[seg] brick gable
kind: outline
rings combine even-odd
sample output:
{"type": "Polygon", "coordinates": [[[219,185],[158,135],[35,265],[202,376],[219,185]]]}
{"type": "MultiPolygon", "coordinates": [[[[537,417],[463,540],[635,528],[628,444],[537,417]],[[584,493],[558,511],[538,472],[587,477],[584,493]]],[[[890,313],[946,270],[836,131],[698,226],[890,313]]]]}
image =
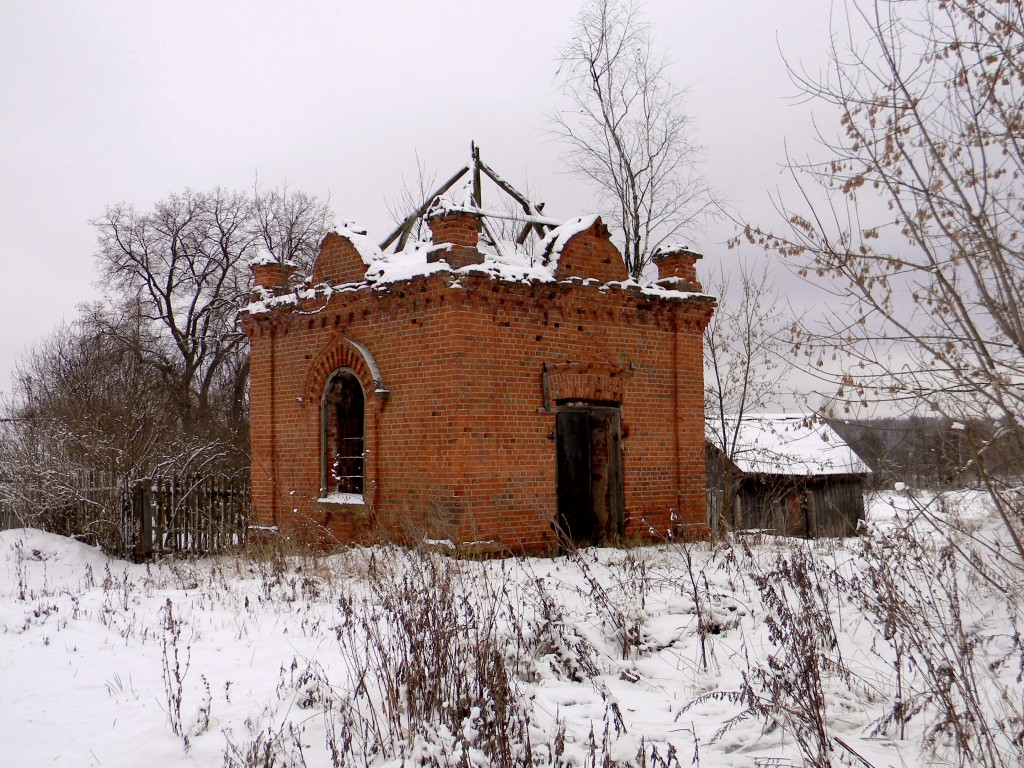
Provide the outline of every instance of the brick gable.
{"type": "Polygon", "coordinates": [[[311,273],[313,284],[327,283],[332,284],[352,283],[362,281],[368,265],[364,261],[351,239],[336,232],[331,232],[326,235],[321,243],[319,256],[314,262],[311,273]]]}
{"type": "Polygon", "coordinates": [[[622,281],[627,280],[629,276],[620,253],[611,241],[609,231],[599,216],[588,229],[572,236],[564,245],[558,258],[555,276],[558,281],[572,277],[592,278],[602,282],[622,281]]]}

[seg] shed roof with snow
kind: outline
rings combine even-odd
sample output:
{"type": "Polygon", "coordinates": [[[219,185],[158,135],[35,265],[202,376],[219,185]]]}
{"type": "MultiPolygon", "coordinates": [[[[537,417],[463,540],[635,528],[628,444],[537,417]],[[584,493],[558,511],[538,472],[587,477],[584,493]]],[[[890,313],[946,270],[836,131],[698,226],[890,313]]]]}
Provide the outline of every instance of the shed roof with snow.
{"type": "Polygon", "coordinates": [[[728,452],[735,467],[742,473],[781,476],[864,475],[871,474],[870,468],[838,434],[822,419],[810,414],[747,414],[738,423],[734,416],[724,419],[726,439],[722,440],[722,420],[709,419],[706,423],[706,440],[720,451],[727,444],[735,447],[728,452]]]}

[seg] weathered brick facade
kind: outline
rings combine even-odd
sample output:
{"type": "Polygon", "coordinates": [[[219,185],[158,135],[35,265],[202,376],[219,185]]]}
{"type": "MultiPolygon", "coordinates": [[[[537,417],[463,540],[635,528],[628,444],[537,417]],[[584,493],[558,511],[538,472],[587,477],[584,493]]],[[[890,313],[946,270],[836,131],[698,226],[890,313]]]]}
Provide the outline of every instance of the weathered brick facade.
{"type": "Polygon", "coordinates": [[[573,522],[572,537],[585,543],[621,536],[675,535],[684,524],[699,533],[705,522],[702,334],[715,301],[701,293],[692,265],[698,256],[682,249],[662,258],[664,285],[640,286],[631,281],[601,219],[579,220],[550,234],[537,269],[524,268],[518,277],[502,270],[499,257],[476,252],[477,225],[471,212],[444,212],[430,221],[435,245],[405,259],[424,264],[410,274],[389,272],[389,260],[357,233],[328,234],[305,289],[287,291],[285,272],[256,266],[257,296],[240,321],[251,342],[252,489],[256,523],[342,542],[427,536],[515,551],[546,551],[556,546],[555,524],[582,513],[588,522],[573,522]],[[351,371],[362,386],[363,474],[361,494],[332,494],[332,403],[325,404],[325,390],[336,371],[351,371]],[[566,477],[580,475],[593,512],[559,512],[575,502],[566,477]],[[571,423],[588,458],[578,459],[565,443],[571,423]],[[590,462],[576,472],[573,462],[590,462]]]}

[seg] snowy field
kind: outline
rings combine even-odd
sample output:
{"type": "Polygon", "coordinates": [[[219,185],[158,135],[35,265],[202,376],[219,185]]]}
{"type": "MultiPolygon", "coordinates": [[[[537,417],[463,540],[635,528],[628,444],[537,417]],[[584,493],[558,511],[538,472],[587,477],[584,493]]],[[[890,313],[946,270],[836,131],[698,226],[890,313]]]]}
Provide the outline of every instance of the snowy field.
{"type": "Polygon", "coordinates": [[[957,765],[966,747],[970,764],[1018,764],[1021,758],[1022,666],[1020,572],[1002,561],[1001,529],[980,495],[964,492],[935,499],[884,491],[870,501],[870,532],[857,540],[810,542],[748,535],[717,543],[586,550],[567,557],[471,562],[389,547],[354,549],[329,557],[274,552],[135,566],[68,539],[24,528],[0,534],[0,766],[148,766],[513,765],[886,766],[957,765]]]}

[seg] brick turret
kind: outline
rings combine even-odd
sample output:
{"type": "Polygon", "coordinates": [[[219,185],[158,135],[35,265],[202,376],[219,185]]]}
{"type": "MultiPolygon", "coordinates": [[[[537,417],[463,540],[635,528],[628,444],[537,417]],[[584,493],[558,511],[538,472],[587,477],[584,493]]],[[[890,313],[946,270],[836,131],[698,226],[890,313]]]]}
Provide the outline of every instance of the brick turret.
{"type": "Polygon", "coordinates": [[[437,249],[428,255],[428,261],[435,262],[444,259],[454,270],[472,264],[482,264],[485,256],[477,249],[481,224],[479,211],[455,206],[439,197],[427,214],[428,225],[435,245],[449,244],[449,249],[437,249]]]}
{"type": "Polygon", "coordinates": [[[696,261],[703,256],[684,245],[669,245],[656,249],[652,259],[658,270],[658,277],[657,284],[667,288],[684,291],[701,292],[702,287],[696,276],[696,261]]]}
{"type": "Polygon", "coordinates": [[[265,257],[253,259],[249,264],[254,280],[253,299],[261,299],[260,293],[269,292],[275,295],[280,295],[288,291],[290,279],[295,270],[295,265],[291,262],[282,262],[269,255],[265,257]]]}

